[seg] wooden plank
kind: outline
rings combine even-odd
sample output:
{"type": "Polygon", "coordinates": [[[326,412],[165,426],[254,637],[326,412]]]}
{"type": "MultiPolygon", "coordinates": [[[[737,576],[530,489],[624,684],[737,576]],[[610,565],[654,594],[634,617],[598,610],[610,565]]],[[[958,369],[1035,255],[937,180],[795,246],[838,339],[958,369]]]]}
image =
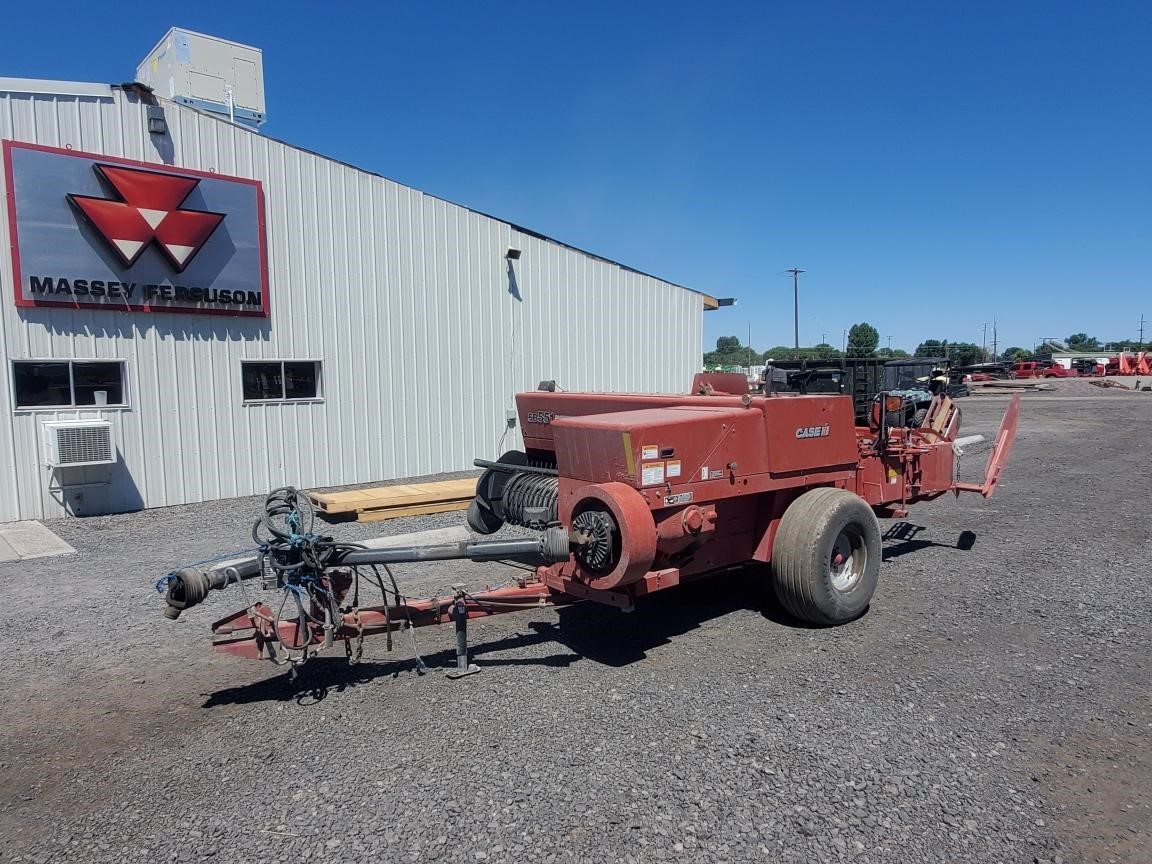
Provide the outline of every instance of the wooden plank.
{"type": "Polygon", "coordinates": [[[371,511],[359,511],[356,516],[356,521],[364,523],[381,521],[396,518],[462,510],[467,509],[472,499],[470,498],[465,500],[417,505],[401,507],[392,507],[371,511]]]}
{"type": "Polygon", "coordinates": [[[426,484],[418,485],[398,484],[393,486],[372,488],[326,493],[310,493],[310,496],[318,501],[331,505],[340,505],[378,500],[387,500],[402,499],[408,496],[419,495],[425,492],[434,494],[442,490],[435,488],[441,484],[426,484]]]}
{"type": "Polygon", "coordinates": [[[477,478],[464,478],[458,480],[433,482],[422,484],[405,484],[335,493],[321,493],[319,497],[335,502],[350,501],[362,501],[373,499],[383,502],[403,502],[420,503],[424,500],[434,500],[438,498],[474,496],[477,478]]]}
{"type": "Polygon", "coordinates": [[[313,492],[308,495],[318,510],[328,513],[347,513],[392,506],[411,506],[448,501],[456,501],[473,498],[478,478],[463,478],[458,480],[442,481],[420,484],[400,484],[392,486],[337,492],[313,492]]]}

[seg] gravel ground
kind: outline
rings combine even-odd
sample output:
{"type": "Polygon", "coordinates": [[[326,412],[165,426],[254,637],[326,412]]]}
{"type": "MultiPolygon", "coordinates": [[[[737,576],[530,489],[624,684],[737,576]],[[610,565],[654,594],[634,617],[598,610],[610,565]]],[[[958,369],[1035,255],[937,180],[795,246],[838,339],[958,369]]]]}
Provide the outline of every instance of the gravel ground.
{"type": "MultiPolygon", "coordinates": [[[[220,594],[174,623],[165,620],[151,582],[170,567],[244,546],[256,498],[49,523],[79,554],[0,567],[0,838],[0,861],[462,861],[1147,862],[1152,839],[1152,656],[1147,487],[1152,399],[1106,395],[1095,399],[1027,399],[1016,449],[995,499],[943,500],[914,509],[912,520],[928,528],[911,541],[889,543],[874,606],[860,621],[835,629],[806,629],[754,601],[761,572],[748,572],[657,595],[631,615],[591,605],[497,617],[471,628],[482,674],[458,682],[416,673],[405,642],[390,656],[380,641],[368,643],[365,663],[350,669],[338,658],[314,660],[293,683],[267,664],[216,656],[207,647],[208,624],[240,604],[220,594]],[[955,547],[963,529],[979,538],[969,552],[955,547]]],[[[511,571],[497,565],[438,564],[399,570],[408,589],[444,592],[452,582],[502,582],[511,571]]],[[[333,530],[349,538],[459,524],[459,513],[333,530]]],[[[1004,401],[991,397],[964,401],[966,431],[993,432],[1004,401]]],[[[428,663],[449,666],[453,633],[448,626],[417,631],[428,663]]]]}
{"type": "Polygon", "coordinates": [[[1043,389],[1018,389],[978,383],[969,386],[973,396],[1009,396],[1015,392],[1022,392],[1034,398],[1080,397],[1099,398],[1103,396],[1133,396],[1139,399],[1149,399],[1149,393],[1142,388],[1152,386],[1152,378],[1146,376],[1142,379],[1135,376],[1115,376],[1104,378],[1071,378],[1065,379],[1053,378],[1021,382],[1022,384],[1035,383],[1043,389]],[[1101,388],[1101,384],[1114,385],[1108,388],[1101,388]]]}

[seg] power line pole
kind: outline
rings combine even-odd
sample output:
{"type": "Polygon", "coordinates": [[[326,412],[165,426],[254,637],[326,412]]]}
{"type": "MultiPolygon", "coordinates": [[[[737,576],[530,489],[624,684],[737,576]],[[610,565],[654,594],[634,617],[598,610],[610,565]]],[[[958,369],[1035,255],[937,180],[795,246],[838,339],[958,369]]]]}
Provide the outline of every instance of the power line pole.
{"type": "Polygon", "coordinates": [[[1139,329],[1139,346],[1138,350],[1143,350],[1143,344],[1144,330],[1145,320],[1143,314],[1141,314],[1139,329]]]}
{"type": "Polygon", "coordinates": [[[799,347],[798,324],[798,278],[800,274],[806,272],[805,270],[793,267],[784,272],[792,274],[794,286],[794,341],[795,349],[798,357],[799,347]]]}
{"type": "Polygon", "coordinates": [[[997,361],[999,357],[998,350],[997,325],[996,319],[993,320],[993,359],[997,361]]]}
{"type": "Polygon", "coordinates": [[[747,376],[751,378],[752,357],[751,334],[751,325],[749,319],[748,327],[747,356],[748,363],[747,370],[747,376]]]}

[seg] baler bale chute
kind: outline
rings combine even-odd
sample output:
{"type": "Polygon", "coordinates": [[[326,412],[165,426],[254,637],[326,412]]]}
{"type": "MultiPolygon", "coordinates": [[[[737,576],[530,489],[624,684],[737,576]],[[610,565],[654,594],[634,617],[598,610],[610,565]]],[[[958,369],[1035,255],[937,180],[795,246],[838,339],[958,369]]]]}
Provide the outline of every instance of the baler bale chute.
{"type": "Polygon", "coordinates": [[[478,535],[494,535],[506,524],[534,531],[505,539],[486,536],[457,544],[380,549],[315,535],[306,499],[291,489],[274,492],[254,529],[258,551],[206,567],[176,571],[165,580],[169,618],[202,601],[211,590],[259,583],[280,593],[278,604],[257,600],[212,626],[217,651],[296,663],[340,640],[355,660],[366,637],[415,627],[455,621],[458,637],[458,675],[476,670],[467,659],[466,624],[472,618],[589,600],[629,611],[643,596],[747,562],[770,562],[773,589],[788,612],[802,621],[824,626],[850,622],[865,611],[876,587],[881,556],[879,517],[904,518],[910,505],[961,491],[992,495],[1015,438],[1020,395],[1013,396],[991,450],[982,483],[965,483],[956,479],[962,447],[982,437],[959,438],[960,411],[945,394],[937,395],[925,420],[914,429],[899,424],[901,397],[878,395],[868,426],[856,426],[851,396],[732,393],[729,380],[698,375],[689,396],[533,391],[516,396],[525,449],[475,463],[484,468],[467,522],[478,535]],[[459,587],[449,596],[413,601],[401,594],[389,564],[448,559],[483,561],[513,560],[534,565],[515,584],[472,594],[459,587]],[[361,605],[361,580],[376,586],[382,603],[361,605]]]}

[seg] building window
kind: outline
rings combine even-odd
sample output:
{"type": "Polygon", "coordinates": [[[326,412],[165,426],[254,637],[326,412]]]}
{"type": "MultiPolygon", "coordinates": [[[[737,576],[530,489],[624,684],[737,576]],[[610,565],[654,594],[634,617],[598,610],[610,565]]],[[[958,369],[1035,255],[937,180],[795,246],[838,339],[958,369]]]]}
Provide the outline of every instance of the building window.
{"type": "Polygon", "coordinates": [[[243,400],[248,401],[273,401],[308,400],[320,398],[320,361],[242,361],[242,378],[243,400]]]}
{"type": "Polygon", "coordinates": [[[126,406],[124,380],[124,363],[120,361],[13,361],[13,380],[17,408],[61,408],[99,406],[126,406]]]}

